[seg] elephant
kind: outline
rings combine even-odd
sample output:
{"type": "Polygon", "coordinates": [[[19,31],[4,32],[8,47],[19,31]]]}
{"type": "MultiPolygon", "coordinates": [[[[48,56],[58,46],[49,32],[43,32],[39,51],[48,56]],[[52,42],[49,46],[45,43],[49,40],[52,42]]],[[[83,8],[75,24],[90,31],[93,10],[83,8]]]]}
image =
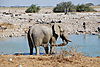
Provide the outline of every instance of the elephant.
{"type": "Polygon", "coordinates": [[[98,32],[100,32],[100,27],[97,28],[98,32]]]}
{"type": "Polygon", "coordinates": [[[35,48],[37,56],[38,54],[39,56],[39,47],[37,46],[43,46],[45,50],[46,54],[49,54],[49,47],[48,47],[50,44],[50,55],[52,52],[52,45],[56,44],[57,38],[60,37],[61,37],[62,41],[66,44],[69,42],[72,42],[66,38],[64,34],[64,31],[60,25],[59,26],[60,22],[59,24],[55,23],[51,25],[47,25],[37,24],[33,25],[29,30],[27,34],[28,41],[30,50],[30,55],[34,54],[33,53],[33,48],[35,48]]]}

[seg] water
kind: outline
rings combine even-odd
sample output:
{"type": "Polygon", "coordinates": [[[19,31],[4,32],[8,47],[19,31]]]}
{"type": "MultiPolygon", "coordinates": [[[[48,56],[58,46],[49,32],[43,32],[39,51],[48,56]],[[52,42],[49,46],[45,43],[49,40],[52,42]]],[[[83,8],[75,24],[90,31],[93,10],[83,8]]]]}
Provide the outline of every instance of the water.
{"type": "Polygon", "coordinates": [[[70,38],[73,42],[71,43],[68,44],[70,45],[75,46],[79,49],[76,50],[79,52],[83,52],[85,55],[94,57],[99,56],[100,56],[100,36],[96,35],[71,35],[70,38]]]}
{"type": "MultiPolygon", "coordinates": [[[[82,52],[83,53],[87,56],[92,56],[93,57],[100,56],[100,38],[96,35],[70,35],[69,38],[69,39],[73,41],[70,43],[67,44],[69,45],[62,47],[55,48],[58,50],[58,51],[62,49],[67,50],[68,48],[66,47],[71,46],[77,49],[78,52],[82,52]]],[[[1,37],[0,42],[0,54],[11,54],[20,53],[29,54],[29,48],[28,44],[27,39],[26,37],[13,37],[11,38],[6,38],[2,39],[1,37]]],[[[44,52],[44,50],[42,46],[40,50],[41,52],[42,55],[44,52]]],[[[61,39],[58,39],[57,43],[61,43],[61,39]]]]}

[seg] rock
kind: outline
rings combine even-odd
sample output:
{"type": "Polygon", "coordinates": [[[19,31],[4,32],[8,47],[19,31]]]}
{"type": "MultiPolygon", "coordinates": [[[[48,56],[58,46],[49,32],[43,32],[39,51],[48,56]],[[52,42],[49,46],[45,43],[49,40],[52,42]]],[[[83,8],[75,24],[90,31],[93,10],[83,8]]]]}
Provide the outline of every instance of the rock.
{"type": "Polygon", "coordinates": [[[19,66],[18,64],[18,67],[22,67],[21,63],[19,66]]]}
{"type": "Polygon", "coordinates": [[[12,13],[3,12],[3,14],[7,15],[11,15],[12,13]]]}
{"type": "Polygon", "coordinates": [[[21,16],[21,14],[15,14],[15,16],[21,16]]]}
{"type": "Polygon", "coordinates": [[[11,62],[13,61],[12,58],[9,58],[8,61],[11,62]]]}
{"type": "Polygon", "coordinates": [[[12,33],[11,35],[8,36],[11,37],[12,37],[12,33]]]}

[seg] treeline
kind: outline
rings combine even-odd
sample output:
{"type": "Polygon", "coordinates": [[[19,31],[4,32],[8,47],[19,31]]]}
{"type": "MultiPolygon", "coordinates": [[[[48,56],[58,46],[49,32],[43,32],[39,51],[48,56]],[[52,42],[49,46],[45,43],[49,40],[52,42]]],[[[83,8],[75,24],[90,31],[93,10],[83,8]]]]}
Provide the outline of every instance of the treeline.
{"type": "Polygon", "coordinates": [[[96,11],[94,9],[89,6],[91,6],[95,5],[91,3],[83,4],[74,5],[71,1],[67,2],[62,2],[56,5],[56,7],[54,7],[53,12],[66,12],[64,13],[71,12],[85,12],[96,11]]]}
{"type": "Polygon", "coordinates": [[[40,9],[40,7],[33,4],[24,12],[29,13],[35,13],[39,11],[40,9]]]}
{"type": "MultiPolygon", "coordinates": [[[[56,7],[54,7],[53,12],[58,13],[62,13],[63,11],[66,15],[67,12],[89,12],[96,11],[94,9],[89,6],[93,6],[95,5],[91,3],[81,4],[75,5],[70,1],[66,2],[62,2],[56,5],[56,7]]],[[[39,11],[40,9],[40,7],[32,4],[25,12],[28,13],[35,13],[39,11]]]]}

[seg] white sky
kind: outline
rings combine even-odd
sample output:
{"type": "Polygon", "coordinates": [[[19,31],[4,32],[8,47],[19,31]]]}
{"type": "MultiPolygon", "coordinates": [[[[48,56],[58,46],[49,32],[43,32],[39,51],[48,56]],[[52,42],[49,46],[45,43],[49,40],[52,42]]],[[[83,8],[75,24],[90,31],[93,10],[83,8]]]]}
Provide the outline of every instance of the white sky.
{"type": "Polygon", "coordinates": [[[95,5],[100,4],[100,0],[0,0],[0,6],[30,6],[31,4],[35,4],[41,6],[54,6],[59,3],[61,2],[65,2],[70,1],[74,4],[80,4],[89,3],[93,3],[95,5]]]}

